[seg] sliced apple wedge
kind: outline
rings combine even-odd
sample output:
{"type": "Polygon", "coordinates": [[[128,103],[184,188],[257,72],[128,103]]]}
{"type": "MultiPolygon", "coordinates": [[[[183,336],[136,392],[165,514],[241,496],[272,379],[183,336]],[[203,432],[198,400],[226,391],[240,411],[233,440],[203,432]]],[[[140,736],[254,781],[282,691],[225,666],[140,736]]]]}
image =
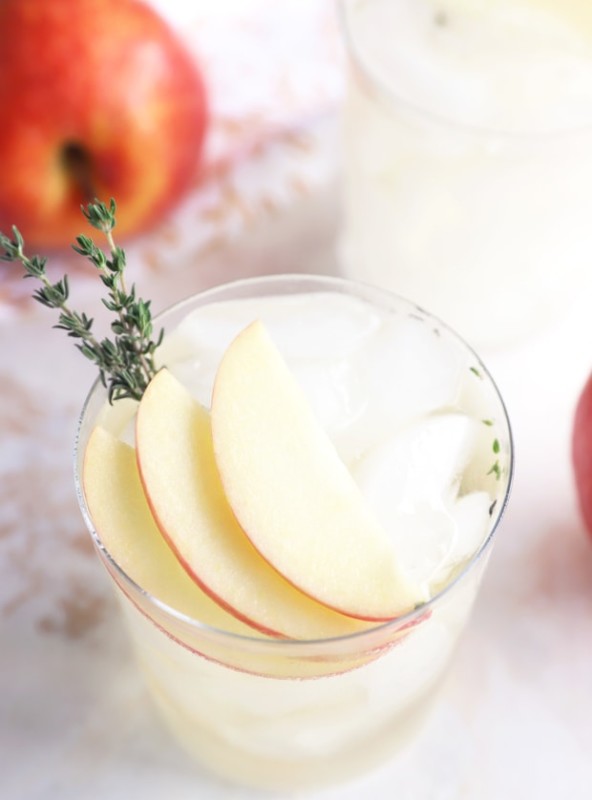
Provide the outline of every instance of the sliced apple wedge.
{"type": "Polygon", "coordinates": [[[244,635],[258,635],[256,631],[222,609],[188,576],[163,538],[152,517],[139,478],[134,450],[101,427],[96,427],[91,434],[85,453],[83,469],[83,484],[88,509],[101,541],[109,554],[131,579],[150,594],[179,611],[210,626],[244,635]]]}
{"type": "Polygon", "coordinates": [[[368,624],[344,616],[318,603],[295,588],[264,560],[245,535],[226,500],[214,457],[209,413],[194,400],[182,384],[164,368],[152,380],[140,402],[136,426],[137,459],[146,497],[158,526],[186,570],[198,584],[222,606],[242,620],[266,633],[301,639],[310,639],[344,635],[368,628],[368,624]]]}
{"type": "Polygon", "coordinates": [[[313,413],[302,392],[262,324],[256,321],[237,336],[223,355],[214,385],[211,414],[215,456],[226,497],[243,530],[263,557],[300,590],[324,604],[350,616],[371,620],[388,620],[413,607],[423,594],[403,576],[387,535],[367,507],[362,494],[313,413]]]}

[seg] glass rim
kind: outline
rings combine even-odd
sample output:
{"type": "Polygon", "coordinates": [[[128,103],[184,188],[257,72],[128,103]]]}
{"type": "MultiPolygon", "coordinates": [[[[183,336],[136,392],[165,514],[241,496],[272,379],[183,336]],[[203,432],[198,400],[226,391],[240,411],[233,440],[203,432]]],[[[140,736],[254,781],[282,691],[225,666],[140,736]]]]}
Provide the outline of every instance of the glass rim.
{"type": "Polygon", "coordinates": [[[349,642],[359,642],[367,638],[408,626],[428,612],[450,593],[467,577],[489,549],[504,515],[512,488],[514,472],[514,444],[512,430],[505,403],[496,383],[480,357],[470,345],[447,324],[415,303],[395,293],[367,283],[325,275],[304,273],[278,274],[244,278],[215,286],[195,293],[168,306],[155,316],[154,323],[199,299],[207,302],[208,298],[236,289],[274,284],[285,287],[293,283],[322,285],[351,294],[357,289],[357,296],[370,294],[406,305],[411,312],[415,311],[436,323],[474,358],[480,370],[489,383],[501,408],[509,444],[507,480],[503,496],[496,505],[496,515],[487,534],[477,549],[448,582],[430,598],[404,614],[392,619],[372,625],[367,629],[339,636],[310,639],[264,637],[255,628],[252,636],[232,632],[206,624],[169,605],[143,588],[121,567],[102,542],[87,506],[79,464],[81,464],[81,432],[90,406],[97,391],[105,392],[100,377],[94,381],[84,401],[77,423],[73,455],[74,481],[76,494],[82,517],[101,558],[106,561],[131,593],[118,586],[132,603],[138,605],[131,595],[137,595],[175,623],[186,625],[198,632],[235,644],[286,650],[293,648],[297,651],[320,645],[337,645],[349,642]]]}
{"type": "Polygon", "coordinates": [[[427,120],[433,125],[458,130],[465,134],[484,139],[493,137],[518,142],[532,142],[544,144],[550,141],[579,136],[592,132],[592,122],[552,128],[532,128],[514,129],[502,126],[489,125],[457,119],[455,116],[437,112],[422,104],[409,99],[398,93],[395,87],[369,67],[360,47],[355,44],[351,16],[351,7],[357,0],[338,0],[338,16],[343,39],[348,54],[363,78],[379,96],[384,98],[392,105],[401,107],[409,113],[427,120]]]}

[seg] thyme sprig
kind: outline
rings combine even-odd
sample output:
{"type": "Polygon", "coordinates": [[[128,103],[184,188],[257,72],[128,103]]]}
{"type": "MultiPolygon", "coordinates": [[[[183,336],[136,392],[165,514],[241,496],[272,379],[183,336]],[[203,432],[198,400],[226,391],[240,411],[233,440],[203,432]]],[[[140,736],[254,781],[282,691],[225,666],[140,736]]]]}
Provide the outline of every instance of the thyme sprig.
{"type": "Polygon", "coordinates": [[[162,341],[164,330],[160,332],[155,342],[152,338],[153,327],[150,303],[137,297],[134,284],[128,292],[124,278],[126,263],[125,251],[114,244],[113,231],[116,224],[116,202],[112,199],[108,205],[99,201],[83,206],[82,211],[90,225],[105,235],[109,249],[107,254],[99,248],[89,236],[79,235],[73,247],[74,251],[83,256],[96,268],[107,291],[107,297],[101,301],[116,316],[110,326],[114,338],[97,339],[93,332],[94,320],[83,313],[72,310],[68,304],[69,288],[67,275],[52,284],[46,273],[46,259],[38,255],[29,257],[25,253],[25,243],[19,230],[14,226],[12,239],[0,232],[0,248],[5,251],[0,260],[21,263],[25,271],[24,278],[37,278],[42,285],[33,292],[33,297],[44,306],[59,310],[58,324],[53,327],[66,331],[69,337],[80,340],[76,347],[98,367],[101,381],[107,389],[110,403],[125,398],[139,400],[155,372],[154,353],[162,341]]]}

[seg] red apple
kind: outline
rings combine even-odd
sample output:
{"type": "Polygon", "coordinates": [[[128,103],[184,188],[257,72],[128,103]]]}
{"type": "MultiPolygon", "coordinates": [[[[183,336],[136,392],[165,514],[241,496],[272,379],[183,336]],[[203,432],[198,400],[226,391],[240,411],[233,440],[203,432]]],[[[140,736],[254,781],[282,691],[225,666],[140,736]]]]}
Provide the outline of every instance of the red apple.
{"type": "Polygon", "coordinates": [[[3,113],[0,128],[0,230],[16,224],[31,247],[65,247],[81,230],[80,204],[96,198],[115,197],[118,203],[118,235],[127,235],[146,230],[170,210],[195,180],[207,119],[204,85],[195,63],[168,25],[151,8],[135,0],[0,0],[0,107],[3,113]]]}
{"type": "Polygon", "coordinates": [[[592,374],[584,387],[577,404],[574,421],[572,439],[572,454],[577,490],[581,511],[588,530],[592,536],[592,374]]]}

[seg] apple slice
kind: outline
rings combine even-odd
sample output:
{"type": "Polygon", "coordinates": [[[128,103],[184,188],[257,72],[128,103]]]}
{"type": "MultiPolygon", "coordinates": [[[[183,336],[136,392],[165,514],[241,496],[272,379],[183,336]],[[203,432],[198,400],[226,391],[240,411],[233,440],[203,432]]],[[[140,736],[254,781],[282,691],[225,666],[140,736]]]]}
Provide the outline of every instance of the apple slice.
{"type": "Polygon", "coordinates": [[[242,620],[266,633],[301,639],[312,639],[349,634],[370,627],[321,605],[296,589],[263,559],[245,535],[226,500],[214,458],[209,414],[167,370],[163,369],[152,380],[140,402],[136,426],[137,459],[146,496],[158,526],[182,564],[195,581],[222,606],[242,620]]]}
{"type": "Polygon", "coordinates": [[[359,619],[388,620],[412,608],[423,595],[403,575],[387,535],[368,508],[362,494],[313,413],[302,392],[261,323],[256,321],[239,334],[223,355],[214,385],[211,414],[215,456],[226,497],[245,533],[262,556],[300,590],[328,606],[359,619]]]}
{"type": "Polygon", "coordinates": [[[91,434],[85,453],[83,469],[83,485],[89,512],[101,541],[109,554],[128,576],[143,589],[169,606],[210,626],[239,634],[252,636],[258,633],[222,609],[188,576],[163,538],[152,517],[144,495],[137,468],[134,450],[101,427],[96,427],[91,434]]]}
{"type": "MultiPolygon", "coordinates": [[[[213,627],[245,636],[266,638],[222,609],[186,573],[160,533],[150,513],[139,478],[134,450],[98,425],[91,435],[85,454],[83,480],[87,506],[102,543],[108,552],[132,580],[168,605],[213,627]]],[[[165,626],[167,636],[198,655],[241,671],[283,678],[307,679],[348,671],[367,663],[382,654],[375,643],[369,642],[367,652],[349,654],[340,652],[322,659],[310,655],[299,660],[281,649],[276,653],[243,647],[232,641],[219,641],[202,635],[198,629],[183,628],[181,636],[178,628],[168,626],[157,616],[153,621],[158,627],[165,626]]],[[[404,630],[396,632],[383,647],[388,649],[408,632],[404,630]]]]}

